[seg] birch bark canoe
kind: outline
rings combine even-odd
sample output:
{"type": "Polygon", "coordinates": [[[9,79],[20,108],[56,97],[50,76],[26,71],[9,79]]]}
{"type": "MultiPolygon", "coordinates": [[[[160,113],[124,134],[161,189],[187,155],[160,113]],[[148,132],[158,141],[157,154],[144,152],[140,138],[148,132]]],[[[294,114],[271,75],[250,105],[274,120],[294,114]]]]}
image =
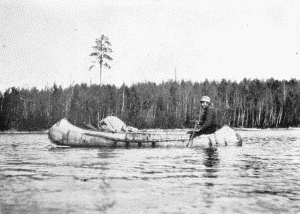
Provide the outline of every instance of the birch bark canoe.
{"type": "MultiPolygon", "coordinates": [[[[173,147],[185,147],[185,146],[189,139],[189,134],[186,134],[186,131],[162,131],[158,132],[152,131],[126,132],[103,132],[95,130],[89,130],[80,128],[72,124],[67,119],[63,119],[51,127],[48,132],[48,136],[51,142],[59,146],[84,147],[173,147]]],[[[204,135],[194,139],[193,147],[200,146],[235,145],[239,145],[240,140],[235,131],[227,126],[225,126],[213,134],[209,135],[204,135]]]]}

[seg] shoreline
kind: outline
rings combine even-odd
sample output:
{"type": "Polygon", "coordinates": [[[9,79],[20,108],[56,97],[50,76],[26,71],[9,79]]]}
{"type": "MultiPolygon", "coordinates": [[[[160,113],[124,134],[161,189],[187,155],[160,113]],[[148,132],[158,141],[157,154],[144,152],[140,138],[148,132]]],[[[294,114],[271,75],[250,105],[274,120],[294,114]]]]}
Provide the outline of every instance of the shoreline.
{"type": "MultiPolygon", "coordinates": [[[[238,131],[282,131],[295,130],[299,130],[300,132],[300,127],[296,127],[280,128],[240,128],[232,127],[233,130],[238,131]]],[[[0,131],[0,135],[5,135],[22,134],[47,134],[48,132],[48,130],[36,131],[18,131],[13,130],[9,131],[0,131]]],[[[192,128],[188,129],[189,128],[185,128],[181,129],[142,129],[138,131],[149,132],[186,132],[192,130],[192,128]]]]}
{"type": "Polygon", "coordinates": [[[48,130],[44,130],[42,131],[2,131],[1,130],[0,135],[5,135],[20,134],[47,134],[48,132],[48,130]]]}
{"type": "Polygon", "coordinates": [[[270,131],[268,130],[273,131],[280,131],[287,130],[285,131],[290,130],[300,130],[300,127],[290,127],[286,128],[232,128],[236,131],[270,131]]]}

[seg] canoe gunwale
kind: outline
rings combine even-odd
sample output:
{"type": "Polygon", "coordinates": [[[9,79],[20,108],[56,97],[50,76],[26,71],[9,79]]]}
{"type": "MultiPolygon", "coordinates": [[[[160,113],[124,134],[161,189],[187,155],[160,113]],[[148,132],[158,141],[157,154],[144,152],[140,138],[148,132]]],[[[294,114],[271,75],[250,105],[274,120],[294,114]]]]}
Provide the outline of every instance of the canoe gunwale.
{"type": "MultiPolygon", "coordinates": [[[[166,142],[183,141],[187,141],[189,138],[188,134],[186,138],[176,138],[170,139],[172,138],[166,139],[130,139],[126,138],[126,135],[130,135],[135,134],[139,135],[142,134],[148,134],[153,136],[153,133],[150,134],[145,132],[143,133],[136,132],[134,133],[127,133],[117,132],[115,133],[111,133],[112,135],[115,134],[120,134],[125,135],[125,138],[115,137],[117,136],[111,136],[105,135],[105,136],[100,133],[81,133],[84,135],[92,137],[102,137],[108,139],[113,140],[117,142],[123,142],[138,143],[142,143],[161,142],[166,142]]],[[[158,133],[154,135],[161,136],[166,136],[166,134],[160,134],[158,133]]],[[[182,136],[186,136],[183,134],[177,134],[175,135],[182,136]]],[[[170,134],[170,136],[175,136],[172,134],[170,134]]]]}

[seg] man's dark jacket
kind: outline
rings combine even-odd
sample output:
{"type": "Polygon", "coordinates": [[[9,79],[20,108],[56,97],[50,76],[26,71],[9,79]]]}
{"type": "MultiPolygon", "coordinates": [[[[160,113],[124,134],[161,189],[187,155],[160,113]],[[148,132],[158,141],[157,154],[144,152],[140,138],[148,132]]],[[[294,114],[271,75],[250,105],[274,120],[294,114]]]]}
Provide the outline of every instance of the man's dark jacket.
{"type": "Polygon", "coordinates": [[[199,132],[200,136],[202,134],[209,134],[213,133],[217,130],[218,126],[217,121],[216,114],[215,110],[211,107],[207,107],[204,111],[204,112],[199,123],[199,124],[201,127],[201,129],[197,132],[197,136],[199,132]]]}

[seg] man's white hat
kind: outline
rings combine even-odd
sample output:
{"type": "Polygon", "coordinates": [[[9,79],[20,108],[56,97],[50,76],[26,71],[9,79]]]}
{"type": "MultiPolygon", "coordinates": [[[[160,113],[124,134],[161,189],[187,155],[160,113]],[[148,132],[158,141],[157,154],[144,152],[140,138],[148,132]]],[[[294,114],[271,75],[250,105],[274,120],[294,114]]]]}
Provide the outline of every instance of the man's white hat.
{"type": "Polygon", "coordinates": [[[211,99],[207,96],[203,96],[200,101],[201,102],[206,102],[210,103],[211,101],[211,99]]]}

